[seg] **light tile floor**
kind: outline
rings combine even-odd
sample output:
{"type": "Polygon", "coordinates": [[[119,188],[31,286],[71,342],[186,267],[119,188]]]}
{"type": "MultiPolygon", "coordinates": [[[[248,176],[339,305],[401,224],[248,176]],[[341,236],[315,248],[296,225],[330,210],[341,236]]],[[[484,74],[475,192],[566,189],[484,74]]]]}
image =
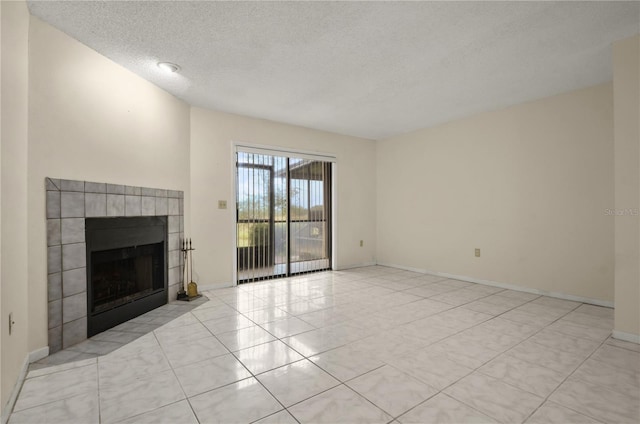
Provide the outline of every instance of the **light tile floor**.
{"type": "Polygon", "coordinates": [[[640,346],[609,338],[614,321],[611,309],[376,266],[345,271],[319,273],[205,292],[209,300],[190,305],[173,303],[153,311],[79,345],[32,364],[9,422],[16,423],[363,423],[636,423],[640,422],[640,346]]]}

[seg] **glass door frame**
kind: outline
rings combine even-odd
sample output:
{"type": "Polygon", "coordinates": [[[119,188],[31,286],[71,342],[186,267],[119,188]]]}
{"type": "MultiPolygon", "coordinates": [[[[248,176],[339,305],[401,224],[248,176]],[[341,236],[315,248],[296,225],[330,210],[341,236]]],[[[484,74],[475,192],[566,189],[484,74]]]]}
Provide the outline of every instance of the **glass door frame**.
{"type": "MultiPolygon", "coordinates": [[[[287,158],[287,217],[286,248],[287,254],[286,275],[280,275],[284,277],[291,275],[290,228],[291,221],[290,210],[290,179],[288,174],[290,170],[290,158],[307,159],[329,163],[328,169],[330,173],[329,186],[330,197],[326,199],[329,203],[324,222],[329,223],[330,231],[326,233],[328,269],[337,269],[337,254],[338,250],[336,232],[338,225],[336,218],[337,208],[337,159],[336,155],[300,150],[290,150],[279,147],[244,143],[232,142],[231,158],[233,206],[237,209],[231,214],[233,233],[232,252],[233,256],[232,267],[233,285],[238,285],[237,244],[237,230],[238,218],[237,213],[239,200],[237,195],[238,181],[238,153],[251,153],[261,155],[277,156],[287,158]]],[[[276,237],[273,230],[275,223],[273,209],[275,205],[273,200],[274,190],[270,188],[271,206],[270,219],[273,223],[271,228],[272,238],[276,237]]],[[[272,170],[270,184],[273,185],[274,174],[272,170]]],[[[271,278],[280,278],[279,274],[271,278]]]]}

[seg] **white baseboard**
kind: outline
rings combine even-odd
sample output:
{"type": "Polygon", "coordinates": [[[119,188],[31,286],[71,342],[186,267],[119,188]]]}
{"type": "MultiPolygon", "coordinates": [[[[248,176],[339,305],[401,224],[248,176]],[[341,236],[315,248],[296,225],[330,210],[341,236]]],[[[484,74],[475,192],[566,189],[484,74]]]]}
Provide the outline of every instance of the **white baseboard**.
{"type": "Polygon", "coordinates": [[[333,269],[336,271],[341,271],[351,269],[360,268],[365,267],[379,265],[375,262],[368,262],[366,263],[354,264],[348,265],[344,265],[338,266],[333,269]]]}
{"type": "Polygon", "coordinates": [[[614,330],[612,334],[612,337],[616,339],[633,343],[640,344],[640,335],[633,334],[620,331],[614,330]]]}
{"type": "Polygon", "coordinates": [[[379,263],[378,265],[401,269],[416,272],[474,283],[486,285],[500,288],[552,297],[560,299],[580,302],[600,306],[613,308],[615,302],[579,296],[562,293],[538,289],[519,286],[514,284],[505,283],[452,274],[428,270],[424,270],[391,264],[385,263],[379,263]]]}
{"type": "Polygon", "coordinates": [[[219,284],[198,285],[198,290],[199,292],[203,292],[209,290],[213,290],[217,289],[235,287],[236,285],[232,283],[222,283],[220,284],[219,284]]]}
{"type": "Polygon", "coordinates": [[[10,397],[2,410],[2,412],[0,420],[1,424],[6,424],[12,411],[25,379],[28,369],[30,363],[37,361],[46,357],[49,355],[49,347],[47,346],[28,353],[23,362],[20,372],[12,390],[10,397]]]}
{"type": "Polygon", "coordinates": [[[387,267],[399,269],[418,273],[425,274],[433,274],[424,269],[398,265],[386,263],[378,262],[377,265],[387,267]]]}
{"type": "Polygon", "coordinates": [[[29,353],[29,363],[32,363],[42,359],[48,356],[49,354],[49,347],[47,346],[33,351],[29,353]]]}

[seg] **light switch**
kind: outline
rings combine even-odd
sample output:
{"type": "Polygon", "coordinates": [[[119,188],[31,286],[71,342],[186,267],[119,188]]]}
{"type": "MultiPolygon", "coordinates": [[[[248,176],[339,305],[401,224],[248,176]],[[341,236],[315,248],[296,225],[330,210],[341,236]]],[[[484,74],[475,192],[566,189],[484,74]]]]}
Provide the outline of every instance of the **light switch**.
{"type": "Polygon", "coordinates": [[[227,201],[225,200],[219,200],[218,203],[218,208],[221,209],[226,209],[227,207],[227,201]]]}

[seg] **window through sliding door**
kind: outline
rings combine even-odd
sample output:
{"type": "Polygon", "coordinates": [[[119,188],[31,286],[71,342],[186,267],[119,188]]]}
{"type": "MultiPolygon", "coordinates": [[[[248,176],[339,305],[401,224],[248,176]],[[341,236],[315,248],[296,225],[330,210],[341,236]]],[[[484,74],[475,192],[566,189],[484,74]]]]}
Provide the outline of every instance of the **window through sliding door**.
{"type": "Polygon", "coordinates": [[[239,151],[236,154],[236,195],[237,203],[236,226],[237,274],[238,283],[242,283],[282,277],[309,272],[331,269],[331,162],[285,156],[278,156],[239,151]]]}

